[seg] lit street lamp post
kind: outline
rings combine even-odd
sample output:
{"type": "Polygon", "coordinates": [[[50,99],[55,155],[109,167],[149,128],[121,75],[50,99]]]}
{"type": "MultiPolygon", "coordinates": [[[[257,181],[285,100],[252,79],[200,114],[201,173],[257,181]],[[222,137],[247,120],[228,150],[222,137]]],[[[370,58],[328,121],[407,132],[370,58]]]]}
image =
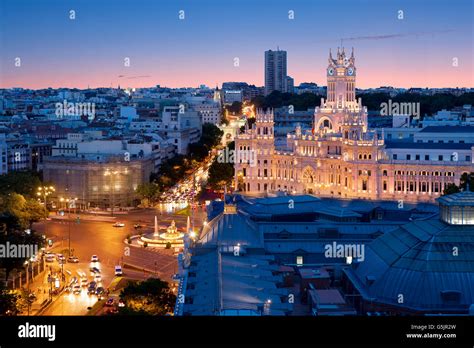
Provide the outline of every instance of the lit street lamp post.
{"type": "Polygon", "coordinates": [[[43,197],[43,200],[44,206],[47,210],[47,196],[53,194],[51,193],[55,192],[55,188],[52,186],[40,186],[38,189],[37,194],[39,197],[43,197]]]}

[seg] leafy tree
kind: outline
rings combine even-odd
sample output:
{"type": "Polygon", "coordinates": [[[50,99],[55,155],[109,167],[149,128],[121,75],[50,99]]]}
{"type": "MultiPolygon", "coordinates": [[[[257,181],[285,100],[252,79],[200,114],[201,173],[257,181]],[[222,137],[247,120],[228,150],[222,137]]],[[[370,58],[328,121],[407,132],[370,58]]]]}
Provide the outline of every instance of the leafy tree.
{"type": "Polygon", "coordinates": [[[213,124],[209,123],[204,123],[202,127],[202,135],[200,141],[200,143],[209,148],[209,149],[213,147],[217,146],[221,143],[221,139],[224,133],[218,127],[213,124]]]}
{"type": "Polygon", "coordinates": [[[20,194],[26,197],[36,197],[36,191],[42,184],[37,172],[31,171],[15,171],[13,172],[9,172],[8,174],[0,175],[0,193],[4,195],[11,193],[15,193],[20,194]]]}
{"type": "Polygon", "coordinates": [[[17,297],[13,292],[7,289],[2,281],[0,281],[0,316],[13,315],[14,315],[18,314],[17,303],[18,298],[17,297]]]}
{"type": "MultiPolygon", "coordinates": [[[[2,218],[6,215],[2,215],[0,218],[0,223],[3,227],[6,223],[8,227],[0,234],[0,245],[30,245],[37,246],[39,250],[43,246],[44,242],[43,238],[32,231],[29,234],[22,230],[18,230],[13,227],[9,227],[9,222],[5,222],[2,218]]],[[[0,268],[5,268],[5,281],[8,279],[9,275],[14,269],[21,270],[24,268],[24,262],[29,258],[25,257],[2,257],[0,260],[0,268]]],[[[7,220],[11,222],[11,217],[7,216],[7,220]]]]}
{"type": "Polygon", "coordinates": [[[451,183],[447,185],[443,192],[444,195],[448,195],[456,193],[459,193],[460,191],[459,187],[453,183],[451,183]]]}
{"type": "Polygon", "coordinates": [[[159,199],[160,191],[159,186],[157,183],[151,182],[153,183],[146,183],[138,185],[137,190],[136,188],[136,193],[138,196],[142,201],[142,205],[148,205],[148,202],[153,203],[154,203],[159,199]]]}
{"type": "Polygon", "coordinates": [[[226,106],[226,109],[231,113],[234,115],[237,115],[241,113],[242,109],[242,103],[237,101],[235,101],[230,105],[226,106]]]}
{"type": "Polygon", "coordinates": [[[12,193],[5,196],[0,197],[0,210],[17,218],[19,226],[24,229],[31,228],[33,223],[39,221],[48,217],[48,213],[44,206],[34,199],[30,198],[26,199],[22,194],[12,193]]]}
{"type": "MultiPolygon", "coordinates": [[[[380,104],[386,102],[390,99],[394,102],[411,102],[420,103],[420,116],[431,115],[443,109],[451,109],[454,107],[468,104],[474,105],[474,92],[466,93],[459,96],[446,93],[439,93],[432,95],[424,95],[413,93],[402,93],[395,96],[391,97],[389,93],[368,93],[362,92],[357,94],[356,98],[361,97],[364,105],[370,110],[380,110],[380,104]]],[[[299,95],[295,94],[283,93],[278,91],[274,91],[269,96],[258,96],[252,99],[252,103],[258,108],[278,108],[284,106],[293,105],[296,110],[305,110],[319,106],[321,97],[327,97],[322,95],[317,95],[310,93],[306,93],[299,95]]]]}
{"type": "Polygon", "coordinates": [[[219,163],[217,157],[212,164],[209,169],[208,184],[212,189],[217,190],[222,189],[225,185],[230,186],[232,185],[234,176],[234,167],[233,163],[219,163]]]}
{"type": "Polygon", "coordinates": [[[474,172],[469,174],[467,173],[463,173],[460,179],[460,184],[456,185],[452,183],[448,184],[446,188],[444,189],[443,194],[446,195],[462,192],[461,191],[467,190],[468,185],[469,183],[469,191],[474,191],[474,172]]]}
{"type": "Polygon", "coordinates": [[[156,315],[164,315],[173,311],[176,299],[169,286],[169,283],[156,278],[150,278],[140,282],[129,282],[127,286],[120,292],[120,298],[125,302],[125,307],[119,309],[119,314],[133,314],[156,315]]]}

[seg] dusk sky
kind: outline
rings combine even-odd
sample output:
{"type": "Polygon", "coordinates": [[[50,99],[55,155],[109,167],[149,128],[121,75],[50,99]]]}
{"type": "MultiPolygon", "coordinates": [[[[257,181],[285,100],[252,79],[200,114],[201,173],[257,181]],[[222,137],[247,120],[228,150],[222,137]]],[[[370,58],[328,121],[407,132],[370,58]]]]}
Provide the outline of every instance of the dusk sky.
{"type": "Polygon", "coordinates": [[[371,0],[329,1],[317,0],[189,0],[185,1],[117,0],[0,0],[0,87],[46,88],[71,87],[148,87],[158,85],[172,87],[194,87],[203,84],[213,87],[227,81],[243,81],[260,86],[264,84],[264,50],[279,48],[288,51],[288,74],[295,79],[295,85],[304,82],[315,82],[325,86],[327,60],[329,48],[334,52],[341,43],[349,50],[354,46],[357,66],[357,87],[364,88],[388,85],[399,87],[474,87],[473,61],[474,53],[473,0],[448,1],[434,0],[381,1],[371,0]],[[69,10],[76,10],[76,20],[69,20],[69,10]],[[398,10],[404,10],[404,20],[397,19],[398,10]],[[288,19],[288,10],[294,10],[295,20],[288,19]],[[124,67],[124,58],[129,56],[131,67],[124,67]],[[15,67],[15,57],[21,57],[21,67],[15,67]],[[178,19],[180,9],[185,11],[185,20],[178,19]],[[240,61],[240,67],[233,67],[236,56],[240,61]],[[458,67],[453,67],[453,58],[457,58],[458,67]]]}

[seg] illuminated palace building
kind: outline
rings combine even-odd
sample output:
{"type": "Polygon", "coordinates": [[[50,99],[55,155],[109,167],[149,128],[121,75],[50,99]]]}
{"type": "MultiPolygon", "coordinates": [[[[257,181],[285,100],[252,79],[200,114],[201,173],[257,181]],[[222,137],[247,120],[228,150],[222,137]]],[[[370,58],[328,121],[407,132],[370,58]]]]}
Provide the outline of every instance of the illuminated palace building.
{"type": "Polygon", "coordinates": [[[463,127],[462,132],[472,134],[463,141],[459,135],[461,127],[428,127],[414,130],[412,137],[405,141],[386,139],[384,129],[368,129],[367,108],[362,105],[361,98],[355,99],[355,86],[357,71],[355,64],[354,51],[349,58],[343,50],[338,52],[335,60],[330,52],[327,73],[327,99],[322,98],[320,107],[315,108],[313,129],[304,131],[298,125],[293,133],[287,134],[286,142],[274,137],[273,110],[258,110],[255,124],[236,138],[236,149],[246,153],[253,152],[255,161],[239,160],[235,167],[235,182],[237,189],[245,194],[255,195],[281,191],[293,193],[312,193],[320,196],[382,200],[393,200],[434,202],[449,183],[459,184],[461,175],[474,171],[472,159],[474,154],[473,127],[463,127]],[[430,132],[435,132],[438,139],[441,134],[446,140],[430,141],[430,132]]]}

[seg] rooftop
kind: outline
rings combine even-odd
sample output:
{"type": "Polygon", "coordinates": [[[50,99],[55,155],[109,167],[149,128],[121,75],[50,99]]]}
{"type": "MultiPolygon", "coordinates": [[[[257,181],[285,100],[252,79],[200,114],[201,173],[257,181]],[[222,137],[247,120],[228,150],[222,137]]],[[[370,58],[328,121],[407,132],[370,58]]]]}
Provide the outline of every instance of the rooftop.
{"type": "Polygon", "coordinates": [[[431,149],[435,149],[458,150],[470,150],[474,145],[470,143],[435,143],[437,142],[430,143],[406,142],[398,141],[400,142],[394,141],[386,141],[385,144],[387,149],[393,148],[398,149],[425,149],[423,150],[431,149]]]}
{"type": "Polygon", "coordinates": [[[449,195],[445,195],[440,197],[437,199],[440,204],[440,205],[451,206],[469,206],[474,207],[474,192],[473,192],[469,190],[464,190],[464,191],[457,193],[449,195]]]}
{"type": "Polygon", "coordinates": [[[474,133],[474,126],[429,126],[424,128],[419,132],[422,133],[474,133]]]}

